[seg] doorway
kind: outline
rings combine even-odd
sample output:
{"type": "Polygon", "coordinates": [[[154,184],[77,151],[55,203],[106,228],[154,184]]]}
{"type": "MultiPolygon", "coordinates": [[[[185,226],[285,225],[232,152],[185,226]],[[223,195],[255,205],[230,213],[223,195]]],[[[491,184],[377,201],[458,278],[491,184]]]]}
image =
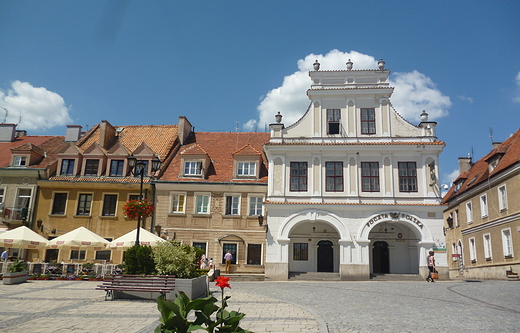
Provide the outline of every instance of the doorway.
{"type": "Polygon", "coordinates": [[[389,266],[389,244],[385,241],[376,241],[373,245],[372,253],[373,269],[374,274],[378,274],[390,273],[389,266]]]}
{"type": "Polygon", "coordinates": [[[333,272],[333,263],[334,263],[332,242],[330,241],[323,240],[318,242],[317,259],[317,272],[333,272]]]}

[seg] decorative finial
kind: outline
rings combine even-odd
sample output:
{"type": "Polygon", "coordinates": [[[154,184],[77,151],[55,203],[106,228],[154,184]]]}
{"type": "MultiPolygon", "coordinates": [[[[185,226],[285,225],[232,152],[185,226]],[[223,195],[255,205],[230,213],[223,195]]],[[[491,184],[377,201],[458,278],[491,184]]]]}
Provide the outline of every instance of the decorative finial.
{"type": "Polygon", "coordinates": [[[382,58],[381,58],[379,62],[378,63],[379,70],[384,70],[385,64],[385,63],[382,58]]]}
{"type": "Polygon", "coordinates": [[[424,122],[428,121],[428,112],[427,114],[425,110],[424,109],[420,116],[421,117],[421,121],[424,122]]]}
{"type": "Polygon", "coordinates": [[[320,67],[320,64],[317,59],[316,61],[313,65],[315,71],[319,71],[320,67]]]}
{"type": "Polygon", "coordinates": [[[347,68],[347,70],[352,70],[353,66],[353,63],[349,58],[347,64],[346,62],[347,68]]]}
{"type": "Polygon", "coordinates": [[[282,115],[280,113],[279,111],[277,115],[275,115],[275,118],[277,123],[281,123],[282,117],[282,115]]]}

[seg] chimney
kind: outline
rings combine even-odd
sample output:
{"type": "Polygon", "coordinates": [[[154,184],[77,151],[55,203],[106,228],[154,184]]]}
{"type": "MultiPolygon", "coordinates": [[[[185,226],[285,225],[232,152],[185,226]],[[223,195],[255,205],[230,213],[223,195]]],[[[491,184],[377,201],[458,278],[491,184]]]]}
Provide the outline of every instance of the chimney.
{"type": "Polygon", "coordinates": [[[106,149],[116,134],[116,130],[108,121],[104,120],[103,119],[100,128],[100,133],[99,142],[98,142],[100,146],[106,149]]]}
{"type": "Polygon", "coordinates": [[[15,135],[15,137],[18,137],[16,138],[20,137],[27,136],[27,131],[25,130],[16,130],[15,135]]]}
{"type": "Polygon", "coordinates": [[[0,142],[10,142],[14,141],[15,137],[16,128],[17,124],[9,124],[3,123],[1,124],[0,125],[0,142]]]}
{"type": "Polygon", "coordinates": [[[503,143],[501,142],[492,142],[492,149],[493,149],[501,145],[503,143]]]}
{"type": "Polygon", "coordinates": [[[191,124],[185,116],[179,116],[178,129],[178,138],[180,142],[181,145],[184,145],[188,136],[189,136],[192,131],[192,127],[193,128],[191,124]]]}
{"type": "Polygon", "coordinates": [[[78,125],[67,125],[67,127],[65,139],[66,142],[74,142],[78,141],[81,136],[81,134],[82,126],[78,125]]]}
{"type": "Polygon", "coordinates": [[[471,158],[472,157],[460,157],[458,158],[459,166],[459,174],[470,170],[472,165],[471,158]]]}

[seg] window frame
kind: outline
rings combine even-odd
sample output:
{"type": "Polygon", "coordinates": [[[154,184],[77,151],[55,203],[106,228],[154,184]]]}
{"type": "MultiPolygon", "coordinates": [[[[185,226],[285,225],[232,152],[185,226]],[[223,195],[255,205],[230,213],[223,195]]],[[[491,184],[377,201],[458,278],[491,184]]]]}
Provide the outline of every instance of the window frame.
{"type": "Polygon", "coordinates": [[[0,184],[0,204],[4,203],[5,202],[5,198],[6,188],[5,186],[1,186],[0,184]]]}
{"type": "Polygon", "coordinates": [[[327,130],[327,134],[330,135],[336,135],[341,134],[341,109],[328,109],[326,110],[327,130]]]}
{"type": "Polygon", "coordinates": [[[468,225],[473,223],[473,210],[472,203],[473,202],[469,201],[465,203],[466,211],[466,215],[468,225]]]}
{"type": "Polygon", "coordinates": [[[83,173],[84,176],[98,176],[99,174],[100,159],[86,159],[85,164],[85,169],[83,173]],[[95,169],[92,168],[95,166],[95,169]]]}
{"type": "Polygon", "coordinates": [[[69,260],[85,260],[86,256],[86,250],[71,250],[70,253],[69,260]],[[73,254],[77,254],[78,255],[74,257],[73,254]]]}
{"type": "Polygon", "coordinates": [[[257,266],[262,265],[263,251],[262,253],[263,247],[261,243],[257,243],[253,244],[249,243],[247,244],[246,265],[248,265],[257,266]],[[252,246],[254,246],[254,250],[251,249],[252,246]],[[253,254],[256,257],[252,258],[253,254]],[[254,260],[256,262],[251,262],[254,260]]]}
{"type": "Polygon", "coordinates": [[[504,258],[513,258],[514,253],[513,250],[513,246],[511,228],[505,228],[501,230],[502,240],[502,246],[503,250],[504,258]]]}
{"type": "Polygon", "coordinates": [[[308,192],[308,162],[290,162],[290,175],[289,180],[290,178],[289,191],[292,192],[308,192]],[[300,173],[304,172],[304,175],[300,174],[300,173]],[[293,188],[293,184],[297,185],[293,188]],[[293,181],[296,180],[296,182],[293,181]]]}
{"type": "Polygon", "coordinates": [[[76,159],[70,158],[65,158],[61,160],[60,173],[60,175],[70,176],[74,176],[75,175],[75,171],[76,159]]]}
{"type": "Polygon", "coordinates": [[[481,217],[484,218],[488,217],[488,207],[487,196],[488,195],[484,194],[480,196],[480,205],[481,217]]]}
{"type": "Polygon", "coordinates": [[[103,198],[101,214],[102,217],[113,217],[117,216],[117,212],[118,194],[116,193],[103,193],[103,198]],[[115,198],[114,202],[110,202],[110,206],[109,205],[107,208],[107,197],[115,198]],[[113,214],[111,214],[112,210],[111,207],[109,207],[113,205],[113,214]]]}
{"type": "Polygon", "coordinates": [[[257,169],[257,162],[247,161],[238,161],[237,164],[237,177],[256,177],[257,173],[256,171],[257,169]]]}
{"type": "Polygon", "coordinates": [[[95,253],[95,259],[93,260],[111,260],[112,256],[112,250],[108,249],[106,250],[96,250],[95,253]],[[99,257],[98,254],[108,254],[108,258],[107,259],[106,256],[101,255],[99,257]]]}
{"type": "Polygon", "coordinates": [[[470,261],[473,263],[475,263],[477,259],[476,244],[476,242],[475,237],[472,237],[468,239],[469,245],[470,261]]]}
{"type": "Polygon", "coordinates": [[[184,175],[187,176],[202,176],[202,169],[203,165],[202,161],[184,161],[184,175]]]}
{"type": "Polygon", "coordinates": [[[376,133],[376,125],[375,108],[361,108],[360,111],[360,116],[361,134],[366,135],[375,135],[376,133]]]}
{"type": "Polygon", "coordinates": [[[292,250],[293,248],[293,256],[292,256],[294,261],[308,261],[308,252],[309,244],[307,243],[293,243],[292,250]]]}
{"type": "MultiPolygon", "coordinates": [[[[209,215],[210,213],[211,198],[211,194],[209,193],[195,193],[194,197],[195,201],[194,214],[199,215],[209,215]],[[206,210],[199,211],[199,198],[203,198],[202,199],[203,201],[206,196],[208,198],[206,205],[205,203],[206,210]]],[[[202,205],[201,208],[205,207],[204,206],[204,201],[201,202],[202,205]]]]}
{"type": "Polygon", "coordinates": [[[379,162],[370,161],[372,162],[361,162],[361,184],[362,192],[380,192],[380,187],[379,166],[379,162]],[[365,188],[365,180],[368,180],[369,189],[367,191],[365,188]],[[369,175],[365,175],[365,171],[368,169],[369,175]],[[372,174],[375,170],[377,174],[375,175],[372,174]],[[373,185],[373,179],[377,183],[373,185]],[[377,186],[377,189],[374,187],[377,186]],[[374,169],[374,165],[376,166],[374,169]],[[368,164],[368,168],[367,167],[368,164]]]}
{"type": "Polygon", "coordinates": [[[67,204],[68,198],[68,192],[53,192],[53,197],[51,209],[51,215],[66,215],[67,204]],[[57,198],[58,194],[59,195],[61,199],[59,201],[57,198]]]}
{"type": "Polygon", "coordinates": [[[241,208],[241,195],[239,194],[225,194],[224,196],[225,200],[224,205],[225,203],[225,210],[224,215],[231,216],[240,216],[241,208]]]}
{"type": "Polygon", "coordinates": [[[344,192],[344,181],[343,166],[343,162],[337,161],[329,161],[325,163],[325,173],[326,177],[325,186],[325,192],[344,192]],[[329,166],[332,166],[332,175],[329,175],[329,170],[330,172],[329,166]],[[330,185],[333,187],[329,188],[329,186],[330,185]]]}
{"type": "Polygon", "coordinates": [[[172,214],[185,214],[186,210],[186,202],[187,196],[186,192],[170,192],[170,206],[169,213],[172,214]],[[182,200],[180,200],[181,195],[182,196],[182,200]],[[176,199],[174,203],[174,198],[176,198],[176,199]]]}
{"type": "Polygon", "coordinates": [[[124,173],[125,161],[120,159],[113,159],[110,161],[109,170],[109,176],[112,177],[123,177],[124,173]],[[115,173],[113,172],[114,170],[115,168],[115,173]]]}
{"type": "Polygon", "coordinates": [[[483,235],[483,244],[485,260],[486,260],[488,261],[492,259],[492,251],[491,234],[489,233],[487,233],[483,235]]]}
{"type": "Polygon", "coordinates": [[[26,155],[14,155],[13,160],[13,166],[18,167],[27,167],[29,159],[28,158],[26,155]],[[23,161],[23,165],[22,163],[23,161]]]}
{"type": "Polygon", "coordinates": [[[263,215],[263,206],[264,196],[252,195],[250,195],[248,199],[249,203],[248,204],[248,216],[258,216],[263,215]],[[259,200],[260,202],[257,201],[259,200]]]}
{"type": "Polygon", "coordinates": [[[417,171],[417,163],[412,161],[408,161],[406,162],[398,162],[399,192],[404,193],[414,193],[418,192],[417,171]],[[402,170],[406,171],[406,175],[402,175],[402,170]],[[405,168],[401,167],[405,165],[405,168]],[[412,175],[408,175],[412,172],[412,175]]]}
{"type": "Polygon", "coordinates": [[[456,208],[454,216],[455,222],[455,227],[460,227],[460,216],[458,208],[457,210],[456,208]]]}
{"type": "Polygon", "coordinates": [[[76,209],[76,215],[79,216],[90,216],[92,211],[93,195],[93,193],[80,193],[82,192],[78,193],[78,201],[76,209]],[[83,203],[82,197],[84,196],[90,196],[90,201],[87,210],[87,205],[86,207],[87,202],[86,199],[83,203]],[[80,207],[83,211],[81,214],[80,211],[80,207]],[[89,210],[88,211],[88,212],[85,211],[89,210]]]}
{"type": "Polygon", "coordinates": [[[231,264],[234,265],[238,264],[238,258],[239,244],[235,242],[223,242],[222,245],[221,260],[221,264],[225,265],[225,261],[224,256],[227,252],[229,248],[230,247],[235,249],[235,252],[230,251],[232,255],[232,257],[231,264]]]}
{"type": "Polygon", "coordinates": [[[499,209],[502,213],[502,211],[506,211],[508,209],[507,194],[507,189],[506,184],[505,184],[498,186],[497,190],[498,192],[499,209]]]}

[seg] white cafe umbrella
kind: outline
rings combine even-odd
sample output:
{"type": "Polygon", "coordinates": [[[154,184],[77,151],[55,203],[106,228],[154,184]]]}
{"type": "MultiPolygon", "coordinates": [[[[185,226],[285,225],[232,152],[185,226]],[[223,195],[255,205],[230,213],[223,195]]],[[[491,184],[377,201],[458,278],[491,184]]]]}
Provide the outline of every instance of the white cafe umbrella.
{"type": "MultiPolygon", "coordinates": [[[[137,229],[134,230],[110,242],[110,248],[114,250],[128,248],[132,247],[135,243],[136,239],[136,235],[137,229]]],[[[142,228],[140,228],[139,244],[144,245],[156,246],[160,242],[164,242],[165,240],[142,228]]]]}
{"type": "Polygon", "coordinates": [[[21,226],[17,228],[0,234],[0,247],[16,248],[25,249],[41,249],[46,247],[48,240],[25,226],[21,226]]]}
{"type": "Polygon", "coordinates": [[[88,248],[92,248],[95,250],[104,250],[108,246],[109,242],[105,239],[84,227],[80,227],[65,234],[53,239],[48,242],[47,247],[54,249],[69,248],[79,250],[80,248],[84,249],[88,248]]]}

